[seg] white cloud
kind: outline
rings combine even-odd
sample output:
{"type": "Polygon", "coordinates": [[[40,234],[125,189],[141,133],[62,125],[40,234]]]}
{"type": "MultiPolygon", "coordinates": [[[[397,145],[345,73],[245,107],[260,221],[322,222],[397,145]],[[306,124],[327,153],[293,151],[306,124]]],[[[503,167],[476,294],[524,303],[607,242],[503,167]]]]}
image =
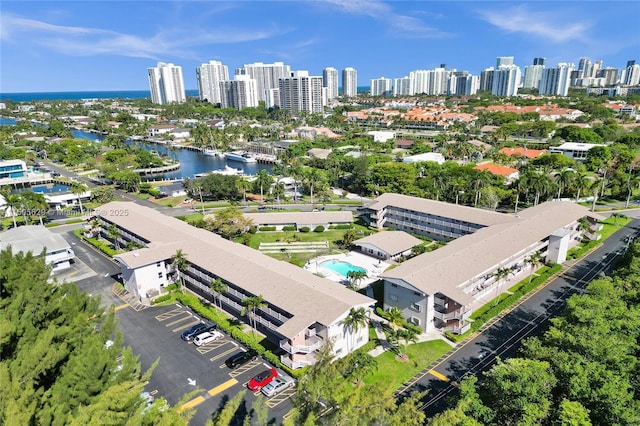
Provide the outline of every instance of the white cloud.
{"type": "Polygon", "coordinates": [[[253,29],[219,28],[215,30],[200,30],[196,28],[173,30],[164,30],[148,37],[141,36],[94,28],[56,25],[4,13],[0,18],[0,40],[9,43],[13,41],[26,45],[40,45],[61,53],[72,56],[116,55],[121,56],[150,58],[154,59],[167,54],[174,56],[188,57],[193,55],[190,48],[215,44],[230,44],[267,39],[284,32],[274,26],[264,29],[253,29]]]}
{"type": "MultiPolygon", "coordinates": [[[[445,32],[429,26],[414,16],[398,13],[388,4],[378,0],[322,0],[348,13],[358,15],[367,16],[377,20],[385,24],[388,28],[388,35],[391,36],[407,38],[437,38],[448,37],[453,34],[445,32]]],[[[414,13],[425,15],[421,13],[414,13]]]]}
{"type": "MultiPolygon", "coordinates": [[[[486,11],[479,12],[482,18],[489,23],[503,30],[513,33],[522,33],[550,40],[555,42],[562,43],[574,40],[585,40],[588,35],[588,31],[591,25],[587,22],[578,22],[570,23],[571,18],[566,13],[533,11],[523,5],[515,7],[502,7],[498,10],[486,11]]],[[[504,2],[499,5],[505,6],[504,2]]]]}

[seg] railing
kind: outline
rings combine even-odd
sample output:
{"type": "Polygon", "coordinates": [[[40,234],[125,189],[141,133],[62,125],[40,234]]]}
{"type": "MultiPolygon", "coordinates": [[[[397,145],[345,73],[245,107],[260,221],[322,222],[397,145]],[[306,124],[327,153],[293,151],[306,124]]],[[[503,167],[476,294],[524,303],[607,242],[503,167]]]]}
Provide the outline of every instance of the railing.
{"type": "Polygon", "coordinates": [[[445,299],[442,299],[434,296],[434,303],[435,305],[444,306],[446,305],[446,303],[445,299]]]}
{"type": "Polygon", "coordinates": [[[459,320],[463,320],[469,317],[471,313],[472,312],[468,309],[462,312],[458,311],[456,311],[447,313],[437,312],[439,311],[434,311],[434,317],[444,321],[455,319],[459,320]]]}
{"type": "Polygon", "coordinates": [[[311,365],[312,365],[312,363],[308,361],[295,361],[291,360],[288,356],[284,355],[282,355],[280,359],[283,364],[292,369],[296,369],[311,365]]]}
{"type": "Polygon", "coordinates": [[[321,341],[319,340],[315,342],[310,345],[290,345],[288,339],[284,339],[280,341],[280,348],[281,348],[291,354],[296,353],[303,353],[307,354],[316,350],[321,346],[321,341]]]}

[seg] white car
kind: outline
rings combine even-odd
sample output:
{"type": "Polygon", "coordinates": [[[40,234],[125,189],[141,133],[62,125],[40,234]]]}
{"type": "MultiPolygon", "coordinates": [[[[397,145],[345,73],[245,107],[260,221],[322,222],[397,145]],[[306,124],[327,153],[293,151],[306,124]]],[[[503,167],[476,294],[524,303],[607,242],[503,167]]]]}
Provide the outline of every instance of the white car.
{"type": "Polygon", "coordinates": [[[213,331],[200,334],[194,338],[194,344],[197,346],[201,346],[205,344],[209,343],[223,337],[223,334],[217,330],[213,330],[213,331]]]}
{"type": "Polygon", "coordinates": [[[295,386],[295,380],[291,377],[287,375],[280,371],[277,371],[279,375],[270,382],[260,389],[265,396],[270,397],[274,396],[286,389],[295,386]]]}

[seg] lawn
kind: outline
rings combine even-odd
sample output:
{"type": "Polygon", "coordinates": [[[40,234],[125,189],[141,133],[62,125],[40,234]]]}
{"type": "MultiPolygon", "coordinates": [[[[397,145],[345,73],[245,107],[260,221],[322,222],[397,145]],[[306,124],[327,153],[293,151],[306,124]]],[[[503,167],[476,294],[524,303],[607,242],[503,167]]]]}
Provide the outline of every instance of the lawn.
{"type": "Polygon", "coordinates": [[[409,361],[404,362],[396,360],[396,353],[390,351],[386,351],[376,358],[378,365],[378,369],[374,372],[364,377],[364,382],[369,385],[380,382],[392,384],[392,389],[398,389],[405,382],[410,379],[450,350],[451,346],[447,343],[441,340],[433,340],[409,345],[408,348],[409,361]]]}

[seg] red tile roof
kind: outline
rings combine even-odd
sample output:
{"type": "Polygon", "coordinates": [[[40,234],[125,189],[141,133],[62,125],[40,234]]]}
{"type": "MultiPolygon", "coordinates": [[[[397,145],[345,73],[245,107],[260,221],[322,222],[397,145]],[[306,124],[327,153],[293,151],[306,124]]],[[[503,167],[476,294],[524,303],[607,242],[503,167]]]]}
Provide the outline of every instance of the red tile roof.
{"type": "Polygon", "coordinates": [[[474,167],[474,169],[487,171],[493,174],[503,176],[509,176],[515,173],[518,173],[518,170],[513,168],[507,167],[492,163],[487,163],[474,167]]]}
{"type": "Polygon", "coordinates": [[[500,150],[500,152],[508,156],[513,156],[518,155],[524,157],[530,158],[534,158],[539,156],[547,152],[547,150],[542,150],[530,149],[522,147],[511,148],[505,147],[500,150]]]}

